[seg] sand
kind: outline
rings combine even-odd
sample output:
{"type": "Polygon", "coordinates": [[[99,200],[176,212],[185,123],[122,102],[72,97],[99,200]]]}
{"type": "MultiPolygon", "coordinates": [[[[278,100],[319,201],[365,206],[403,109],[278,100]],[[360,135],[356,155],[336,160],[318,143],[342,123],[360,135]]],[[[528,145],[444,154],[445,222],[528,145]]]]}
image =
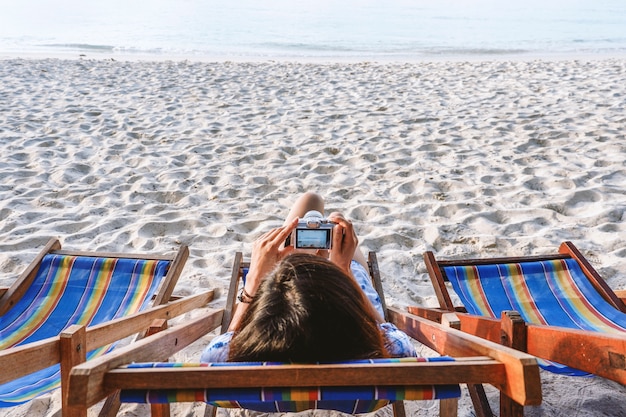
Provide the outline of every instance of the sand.
{"type": "MultiPolygon", "coordinates": [[[[439,258],[553,253],[563,240],[573,241],[614,289],[626,288],[626,175],[624,126],[626,122],[626,59],[395,63],[179,62],[140,62],[104,60],[8,59],[0,60],[0,285],[10,285],[50,237],[59,237],[66,249],[170,253],[184,243],[192,251],[176,291],[183,295],[209,288],[227,289],[234,252],[249,254],[252,240],[267,229],[279,225],[296,196],[309,189],[326,196],[328,209],[342,211],[355,222],[364,249],[377,251],[385,289],[390,305],[438,305],[422,260],[423,251],[433,250],[439,258]]],[[[624,386],[597,378],[566,378],[543,373],[544,405],[527,408],[527,416],[625,415],[624,386]]],[[[58,392],[28,405],[0,411],[0,416],[55,415],[59,406],[58,392]]],[[[433,404],[415,403],[410,408],[412,415],[434,415],[433,404]]],[[[194,416],[200,409],[188,405],[176,408],[176,416],[194,416]]],[[[460,417],[473,415],[466,395],[461,402],[460,417]]],[[[126,415],[142,415],[142,408],[124,407],[126,415]]],[[[201,347],[182,355],[192,361],[201,347]]],[[[389,415],[387,408],[376,415],[389,415]]]]}

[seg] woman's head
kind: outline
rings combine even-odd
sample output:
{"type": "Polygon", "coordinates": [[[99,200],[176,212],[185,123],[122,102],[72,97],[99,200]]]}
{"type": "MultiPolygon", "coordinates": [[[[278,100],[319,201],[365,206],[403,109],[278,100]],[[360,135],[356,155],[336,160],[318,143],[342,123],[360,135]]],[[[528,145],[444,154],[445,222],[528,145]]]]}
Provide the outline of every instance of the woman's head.
{"type": "Polygon", "coordinates": [[[281,261],[273,272],[265,278],[231,342],[229,361],[274,361],[313,362],[382,357],[387,355],[377,321],[377,315],[355,280],[332,263],[318,256],[298,253],[294,253],[281,261]]]}

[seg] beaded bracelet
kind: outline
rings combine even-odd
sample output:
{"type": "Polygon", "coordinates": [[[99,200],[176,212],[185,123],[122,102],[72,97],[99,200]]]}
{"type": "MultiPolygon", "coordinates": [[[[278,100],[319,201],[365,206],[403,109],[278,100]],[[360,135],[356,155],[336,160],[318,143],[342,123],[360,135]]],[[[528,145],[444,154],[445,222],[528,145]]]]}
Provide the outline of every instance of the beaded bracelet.
{"type": "Polygon", "coordinates": [[[250,295],[246,292],[244,287],[242,287],[237,297],[238,301],[242,302],[247,304],[252,302],[254,298],[254,297],[250,295]]]}

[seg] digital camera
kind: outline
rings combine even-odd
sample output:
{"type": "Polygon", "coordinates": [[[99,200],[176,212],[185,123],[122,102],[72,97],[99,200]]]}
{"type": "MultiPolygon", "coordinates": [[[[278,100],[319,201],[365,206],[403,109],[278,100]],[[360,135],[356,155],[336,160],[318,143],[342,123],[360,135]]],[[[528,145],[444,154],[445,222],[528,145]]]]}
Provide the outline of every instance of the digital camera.
{"type": "Polygon", "coordinates": [[[323,217],[323,215],[317,211],[309,211],[299,221],[297,226],[292,235],[286,239],[285,246],[293,245],[296,249],[330,249],[332,245],[332,233],[335,223],[334,223],[323,217]]]}

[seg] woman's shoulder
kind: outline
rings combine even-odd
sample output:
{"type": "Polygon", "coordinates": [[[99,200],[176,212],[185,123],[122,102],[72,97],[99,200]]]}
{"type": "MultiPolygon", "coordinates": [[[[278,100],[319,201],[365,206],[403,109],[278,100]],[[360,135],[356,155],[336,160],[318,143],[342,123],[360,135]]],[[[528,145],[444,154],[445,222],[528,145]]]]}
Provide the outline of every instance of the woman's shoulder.
{"type": "Polygon", "coordinates": [[[230,342],[233,336],[233,332],[227,332],[213,338],[209,343],[202,353],[201,358],[201,362],[206,363],[223,362],[227,362],[228,360],[230,346],[230,342]]]}
{"type": "Polygon", "coordinates": [[[417,357],[418,355],[415,347],[410,338],[393,324],[388,322],[380,323],[379,325],[385,340],[385,346],[389,354],[393,357],[417,357]]]}

